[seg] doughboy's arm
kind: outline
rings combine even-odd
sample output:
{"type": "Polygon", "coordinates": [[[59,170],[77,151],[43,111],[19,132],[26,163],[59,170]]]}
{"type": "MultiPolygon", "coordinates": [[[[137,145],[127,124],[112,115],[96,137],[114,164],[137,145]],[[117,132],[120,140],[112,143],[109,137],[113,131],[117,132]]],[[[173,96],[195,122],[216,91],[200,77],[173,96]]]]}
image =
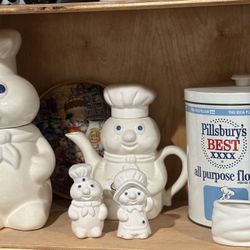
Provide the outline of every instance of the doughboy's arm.
{"type": "Polygon", "coordinates": [[[99,216],[99,220],[105,220],[108,214],[108,211],[106,206],[103,202],[100,207],[99,213],[98,218],[99,216]]]}
{"type": "Polygon", "coordinates": [[[157,160],[154,164],[154,171],[153,175],[148,178],[148,183],[147,188],[151,195],[153,196],[157,194],[163,190],[164,189],[167,182],[167,174],[166,169],[164,164],[157,160]],[[155,181],[156,180],[158,181],[155,181]]]}
{"type": "Polygon", "coordinates": [[[148,197],[147,200],[146,209],[145,207],[146,212],[148,212],[152,210],[154,205],[154,200],[150,197],[148,197]]]}
{"type": "Polygon", "coordinates": [[[32,165],[30,170],[30,174],[32,179],[37,182],[43,182],[49,179],[54,169],[55,165],[55,156],[53,151],[50,145],[45,138],[41,136],[42,137],[39,137],[36,143],[37,149],[38,149],[38,153],[34,156],[32,158],[32,165]]]}
{"type": "Polygon", "coordinates": [[[76,208],[72,205],[71,204],[68,210],[68,216],[69,216],[71,220],[78,220],[80,218],[79,213],[76,208]]]}
{"type": "Polygon", "coordinates": [[[127,221],[129,217],[128,214],[124,209],[120,208],[119,208],[117,212],[117,216],[119,220],[119,221],[126,222],[127,221]]]}

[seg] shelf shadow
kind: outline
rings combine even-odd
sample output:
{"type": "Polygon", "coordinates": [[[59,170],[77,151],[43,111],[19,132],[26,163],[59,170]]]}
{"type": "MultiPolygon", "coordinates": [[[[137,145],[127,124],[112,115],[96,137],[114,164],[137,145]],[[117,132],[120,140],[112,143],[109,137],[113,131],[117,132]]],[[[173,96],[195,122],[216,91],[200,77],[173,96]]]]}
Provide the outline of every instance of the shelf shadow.
{"type": "Polygon", "coordinates": [[[152,233],[152,237],[158,230],[165,228],[170,228],[174,226],[175,225],[175,221],[180,217],[178,214],[172,213],[173,214],[170,213],[166,214],[162,214],[156,218],[152,220],[150,220],[150,225],[152,233]]]}
{"type": "Polygon", "coordinates": [[[68,209],[70,205],[71,202],[72,201],[64,198],[58,197],[54,195],[53,200],[53,201],[51,209],[50,214],[46,223],[44,227],[44,228],[48,227],[56,222],[60,216],[66,212],[67,212],[68,209]]]}

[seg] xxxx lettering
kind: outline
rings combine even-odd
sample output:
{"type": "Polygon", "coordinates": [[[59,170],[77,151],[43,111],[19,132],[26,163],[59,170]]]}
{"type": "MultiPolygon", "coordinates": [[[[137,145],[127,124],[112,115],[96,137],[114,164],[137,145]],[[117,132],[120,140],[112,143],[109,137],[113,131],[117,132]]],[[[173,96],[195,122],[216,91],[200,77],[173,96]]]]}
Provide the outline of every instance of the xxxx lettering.
{"type": "Polygon", "coordinates": [[[235,153],[229,152],[231,153],[225,152],[210,152],[211,154],[211,158],[216,159],[236,159],[235,157],[235,153]]]}

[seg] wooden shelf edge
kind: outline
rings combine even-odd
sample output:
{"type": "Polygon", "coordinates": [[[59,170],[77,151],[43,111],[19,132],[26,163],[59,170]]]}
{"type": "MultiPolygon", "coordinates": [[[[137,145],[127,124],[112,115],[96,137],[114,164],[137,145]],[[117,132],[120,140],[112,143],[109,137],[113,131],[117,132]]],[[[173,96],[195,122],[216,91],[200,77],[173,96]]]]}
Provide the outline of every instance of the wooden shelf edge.
{"type": "Polygon", "coordinates": [[[56,13],[79,12],[104,11],[129,10],[155,9],[166,8],[171,8],[194,7],[201,7],[229,5],[243,5],[250,4],[250,0],[167,0],[163,1],[159,0],[154,1],[124,1],[88,2],[75,3],[55,4],[39,4],[17,5],[0,5],[0,14],[32,14],[37,13],[41,14],[46,13],[56,13]]]}
{"type": "Polygon", "coordinates": [[[193,250],[196,245],[201,245],[203,250],[210,250],[215,249],[216,244],[212,242],[211,237],[210,229],[198,226],[190,222],[187,218],[187,210],[186,201],[175,201],[175,206],[164,211],[155,219],[150,221],[152,235],[148,239],[142,240],[135,239],[130,241],[118,238],[116,232],[118,225],[118,221],[105,221],[103,236],[99,238],[91,239],[78,239],[73,234],[70,227],[71,222],[67,215],[67,211],[70,201],[65,199],[57,198],[53,203],[49,219],[46,225],[41,229],[33,231],[18,231],[7,228],[0,230],[0,248],[21,249],[81,249],[85,250],[90,249],[94,249],[99,250],[103,249],[118,250],[149,250],[153,249],[158,250],[165,250],[180,249],[193,250]]]}
{"type": "Polygon", "coordinates": [[[155,219],[151,220],[150,223],[152,234],[148,239],[142,240],[137,239],[131,240],[120,239],[116,235],[118,225],[118,221],[105,221],[103,236],[99,238],[91,239],[78,239],[73,234],[70,226],[71,222],[67,215],[67,211],[70,201],[61,198],[54,200],[49,219],[44,228],[33,231],[22,232],[6,228],[0,231],[0,248],[21,249],[79,249],[88,250],[86,249],[99,250],[103,249],[118,250],[167,250],[178,249],[193,250],[197,249],[208,250],[221,249],[219,250],[229,249],[213,242],[210,229],[195,224],[188,220],[187,213],[187,208],[186,201],[174,201],[174,206],[166,209],[155,219]]]}

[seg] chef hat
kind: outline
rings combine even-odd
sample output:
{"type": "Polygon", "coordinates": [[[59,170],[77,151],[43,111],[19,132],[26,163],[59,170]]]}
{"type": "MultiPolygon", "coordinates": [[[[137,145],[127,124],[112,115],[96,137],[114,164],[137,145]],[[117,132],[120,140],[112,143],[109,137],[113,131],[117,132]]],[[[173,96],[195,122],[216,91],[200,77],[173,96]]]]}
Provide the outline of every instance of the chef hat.
{"type": "Polygon", "coordinates": [[[129,188],[134,187],[138,188],[144,192],[148,195],[149,195],[149,193],[147,189],[147,178],[145,174],[141,171],[137,169],[131,168],[132,169],[127,169],[120,172],[115,176],[114,181],[112,185],[112,187],[115,191],[113,198],[115,202],[116,201],[117,202],[120,196],[125,190],[129,188]]]}
{"type": "Polygon", "coordinates": [[[111,106],[111,112],[113,117],[118,118],[140,118],[148,116],[148,107],[150,103],[152,103],[155,98],[155,93],[148,89],[142,86],[136,85],[121,85],[117,86],[109,86],[105,88],[104,93],[104,98],[107,103],[111,106]]]}
{"type": "Polygon", "coordinates": [[[79,163],[81,164],[74,164],[69,170],[69,174],[71,178],[75,180],[75,179],[85,177],[85,178],[89,178],[91,177],[92,167],[90,165],[83,163],[79,163]]]}

